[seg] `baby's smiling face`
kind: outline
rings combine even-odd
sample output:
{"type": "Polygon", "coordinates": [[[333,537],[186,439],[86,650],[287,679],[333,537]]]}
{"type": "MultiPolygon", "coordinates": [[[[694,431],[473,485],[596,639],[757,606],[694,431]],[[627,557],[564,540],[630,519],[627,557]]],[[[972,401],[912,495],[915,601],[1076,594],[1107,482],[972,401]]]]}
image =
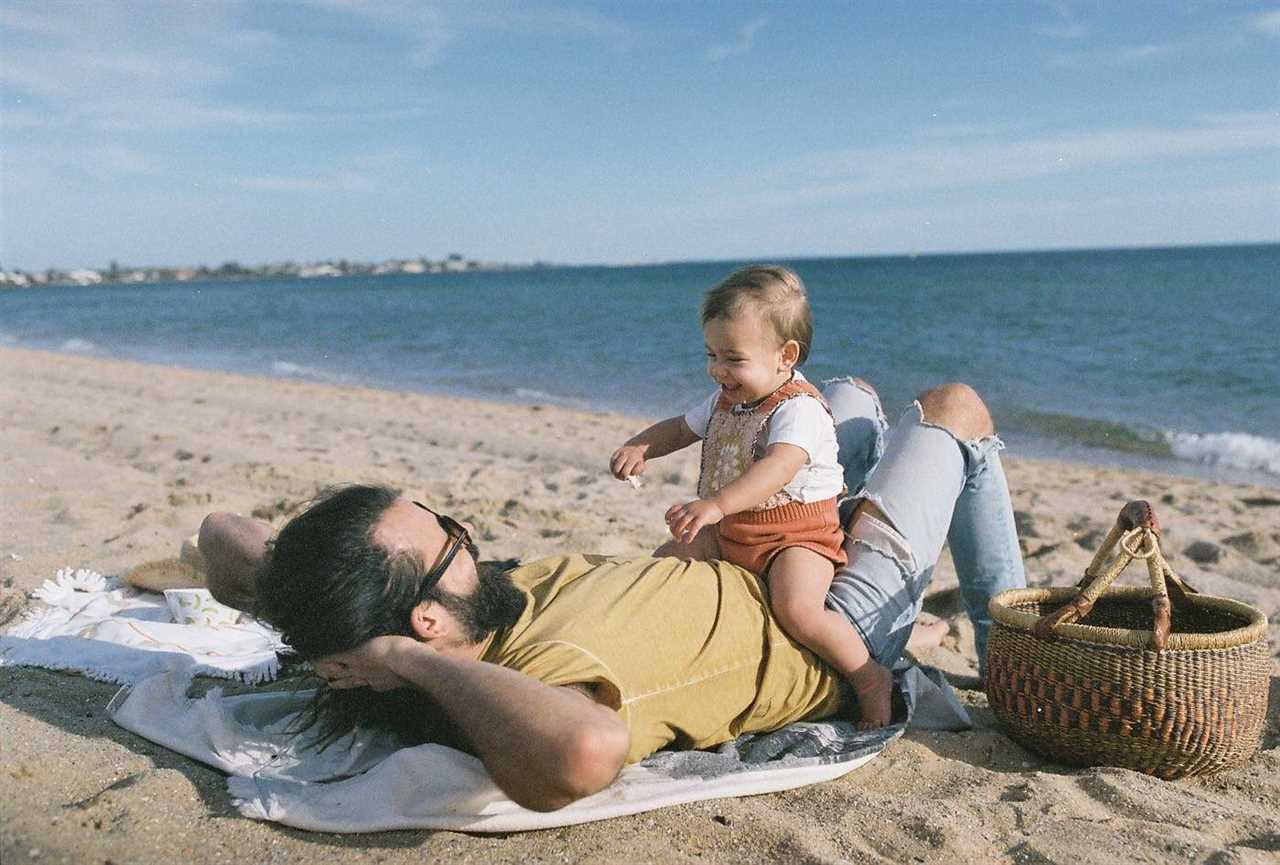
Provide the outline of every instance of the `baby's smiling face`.
{"type": "Polygon", "coordinates": [[[708,374],[721,388],[725,396],[733,403],[752,403],[765,398],[790,378],[798,353],[798,345],[793,341],[782,341],[771,323],[753,306],[748,305],[731,317],[717,317],[705,323],[704,330],[708,361],[708,374]]]}

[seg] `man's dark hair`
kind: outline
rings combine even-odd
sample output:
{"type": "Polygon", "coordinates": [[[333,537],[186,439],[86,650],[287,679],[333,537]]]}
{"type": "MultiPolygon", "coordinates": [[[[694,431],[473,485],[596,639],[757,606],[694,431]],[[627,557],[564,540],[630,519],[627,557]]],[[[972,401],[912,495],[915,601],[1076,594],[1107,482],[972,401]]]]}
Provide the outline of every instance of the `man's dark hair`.
{"type": "MultiPolygon", "coordinates": [[[[419,596],[421,582],[427,567],[413,551],[390,552],[372,539],[381,516],[399,498],[399,491],[385,486],[352,485],[327,491],[307,510],[290,520],[276,537],[257,576],[257,615],[280,630],[284,641],[293,653],[305,661],[352,649],[379,635],[411,635],[410,616],[416,604],[433,600],[449,606],[457,598],[437,586],[419,596]]],[[[326,746],[358,727],[388,728],[410,738],[422,739],[424,722],[438,714],[425,694],[407,689],[379,693],[366,688],[342,690],[322,686],[300,721],[299,730],[318,726],[318,743],[326,746]]]]}

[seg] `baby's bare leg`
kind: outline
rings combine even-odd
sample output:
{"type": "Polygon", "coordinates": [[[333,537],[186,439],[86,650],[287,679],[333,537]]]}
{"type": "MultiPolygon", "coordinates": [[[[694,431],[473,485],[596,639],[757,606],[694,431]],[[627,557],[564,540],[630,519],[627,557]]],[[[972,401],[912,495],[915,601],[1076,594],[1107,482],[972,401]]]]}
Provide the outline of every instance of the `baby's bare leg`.
{"type": "Polygon", "coordinates": [[[720,558],[720,551],[718,543],[716,526],[712,525],[703,527],[690,543],[686,544],[671,538],[654,551],[653,556],[658,558],[665,557],[671,557],[688,560],[707,561],[720,558]]]}
{"type": "Polygon", "coordinates": [[[871,659],[866,646],[858,632],[843,615],[825,607],[825,598],[834,574],[834,566],[829,560],[810,550],[793,546],[775,556],[768,573],[770,608],[779,623],[790,636],[822,657],[852,684],[858,697],[861,719],[858,726],[863,729],[880,728],[890,722],[892,678],[888,670],[871,659]]]}

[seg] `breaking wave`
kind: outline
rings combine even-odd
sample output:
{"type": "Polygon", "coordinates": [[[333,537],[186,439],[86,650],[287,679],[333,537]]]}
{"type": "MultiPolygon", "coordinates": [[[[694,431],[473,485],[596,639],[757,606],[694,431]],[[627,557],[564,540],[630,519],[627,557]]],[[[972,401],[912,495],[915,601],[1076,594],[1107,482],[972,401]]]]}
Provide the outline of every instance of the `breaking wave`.
{"type": "Polygon", "coordinates": [[[93,342],[88,340],[77,338],[72,338],[64,341],[59,347],[59,351],[71,353],[88,354],[97,352],[98,346],[93,342]]]}
{"type": "Polygon", "coordinates": [[[345,384],[354,381],[348,376],[323,370],[319,368],[286,361],[278,360],[271,363],[271,374],[278,377],[296,378],[325,383],[345,384]]]}
{"type": "Polygon", "coordinates": [[[1241,432],[1197,433],[1087,418],[1064,414],[1033,411],[1013,412],[1009,418],[1010,426],[1073,444],[1149,457],[1179,460],[1203,465],[1257,472],[1280,477],[1280,441],[1262,436],[1241,432]]]}
{"type": "Polygon", "coordinates": [[[1233,432],[1200,434],[1175,431],[1165,433],[1173,457],[1210,465],[1219,465],[1254,471],[1259,471],[1280,477],[1280,441],[1250,434],[1233,432]]]}

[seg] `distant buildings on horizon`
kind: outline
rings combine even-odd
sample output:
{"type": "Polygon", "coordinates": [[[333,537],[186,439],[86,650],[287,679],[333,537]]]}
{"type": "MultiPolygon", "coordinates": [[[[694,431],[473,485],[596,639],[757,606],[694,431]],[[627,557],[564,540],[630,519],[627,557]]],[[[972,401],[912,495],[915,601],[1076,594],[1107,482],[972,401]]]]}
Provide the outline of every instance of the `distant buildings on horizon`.
{"type": "Polygon", "coordinates": [[[67,270],[52,268],[37,272],[0,269],[0,289],[50,285],[141,284],[148,283],[251,279],[319,278],[368,275],[452,273],[483,270],[512,270],[544,267],[544,263],[520,264],[481,262],[453,253],[438,261],[422,257],[410,259],[388,259],[377,263],[348,261],[344,259],[305,263],[286,262],[247,266],[231,261],[216,267],[143,267],[123,266],[114,261],[105,269],[80,268],[67,270]]]}

